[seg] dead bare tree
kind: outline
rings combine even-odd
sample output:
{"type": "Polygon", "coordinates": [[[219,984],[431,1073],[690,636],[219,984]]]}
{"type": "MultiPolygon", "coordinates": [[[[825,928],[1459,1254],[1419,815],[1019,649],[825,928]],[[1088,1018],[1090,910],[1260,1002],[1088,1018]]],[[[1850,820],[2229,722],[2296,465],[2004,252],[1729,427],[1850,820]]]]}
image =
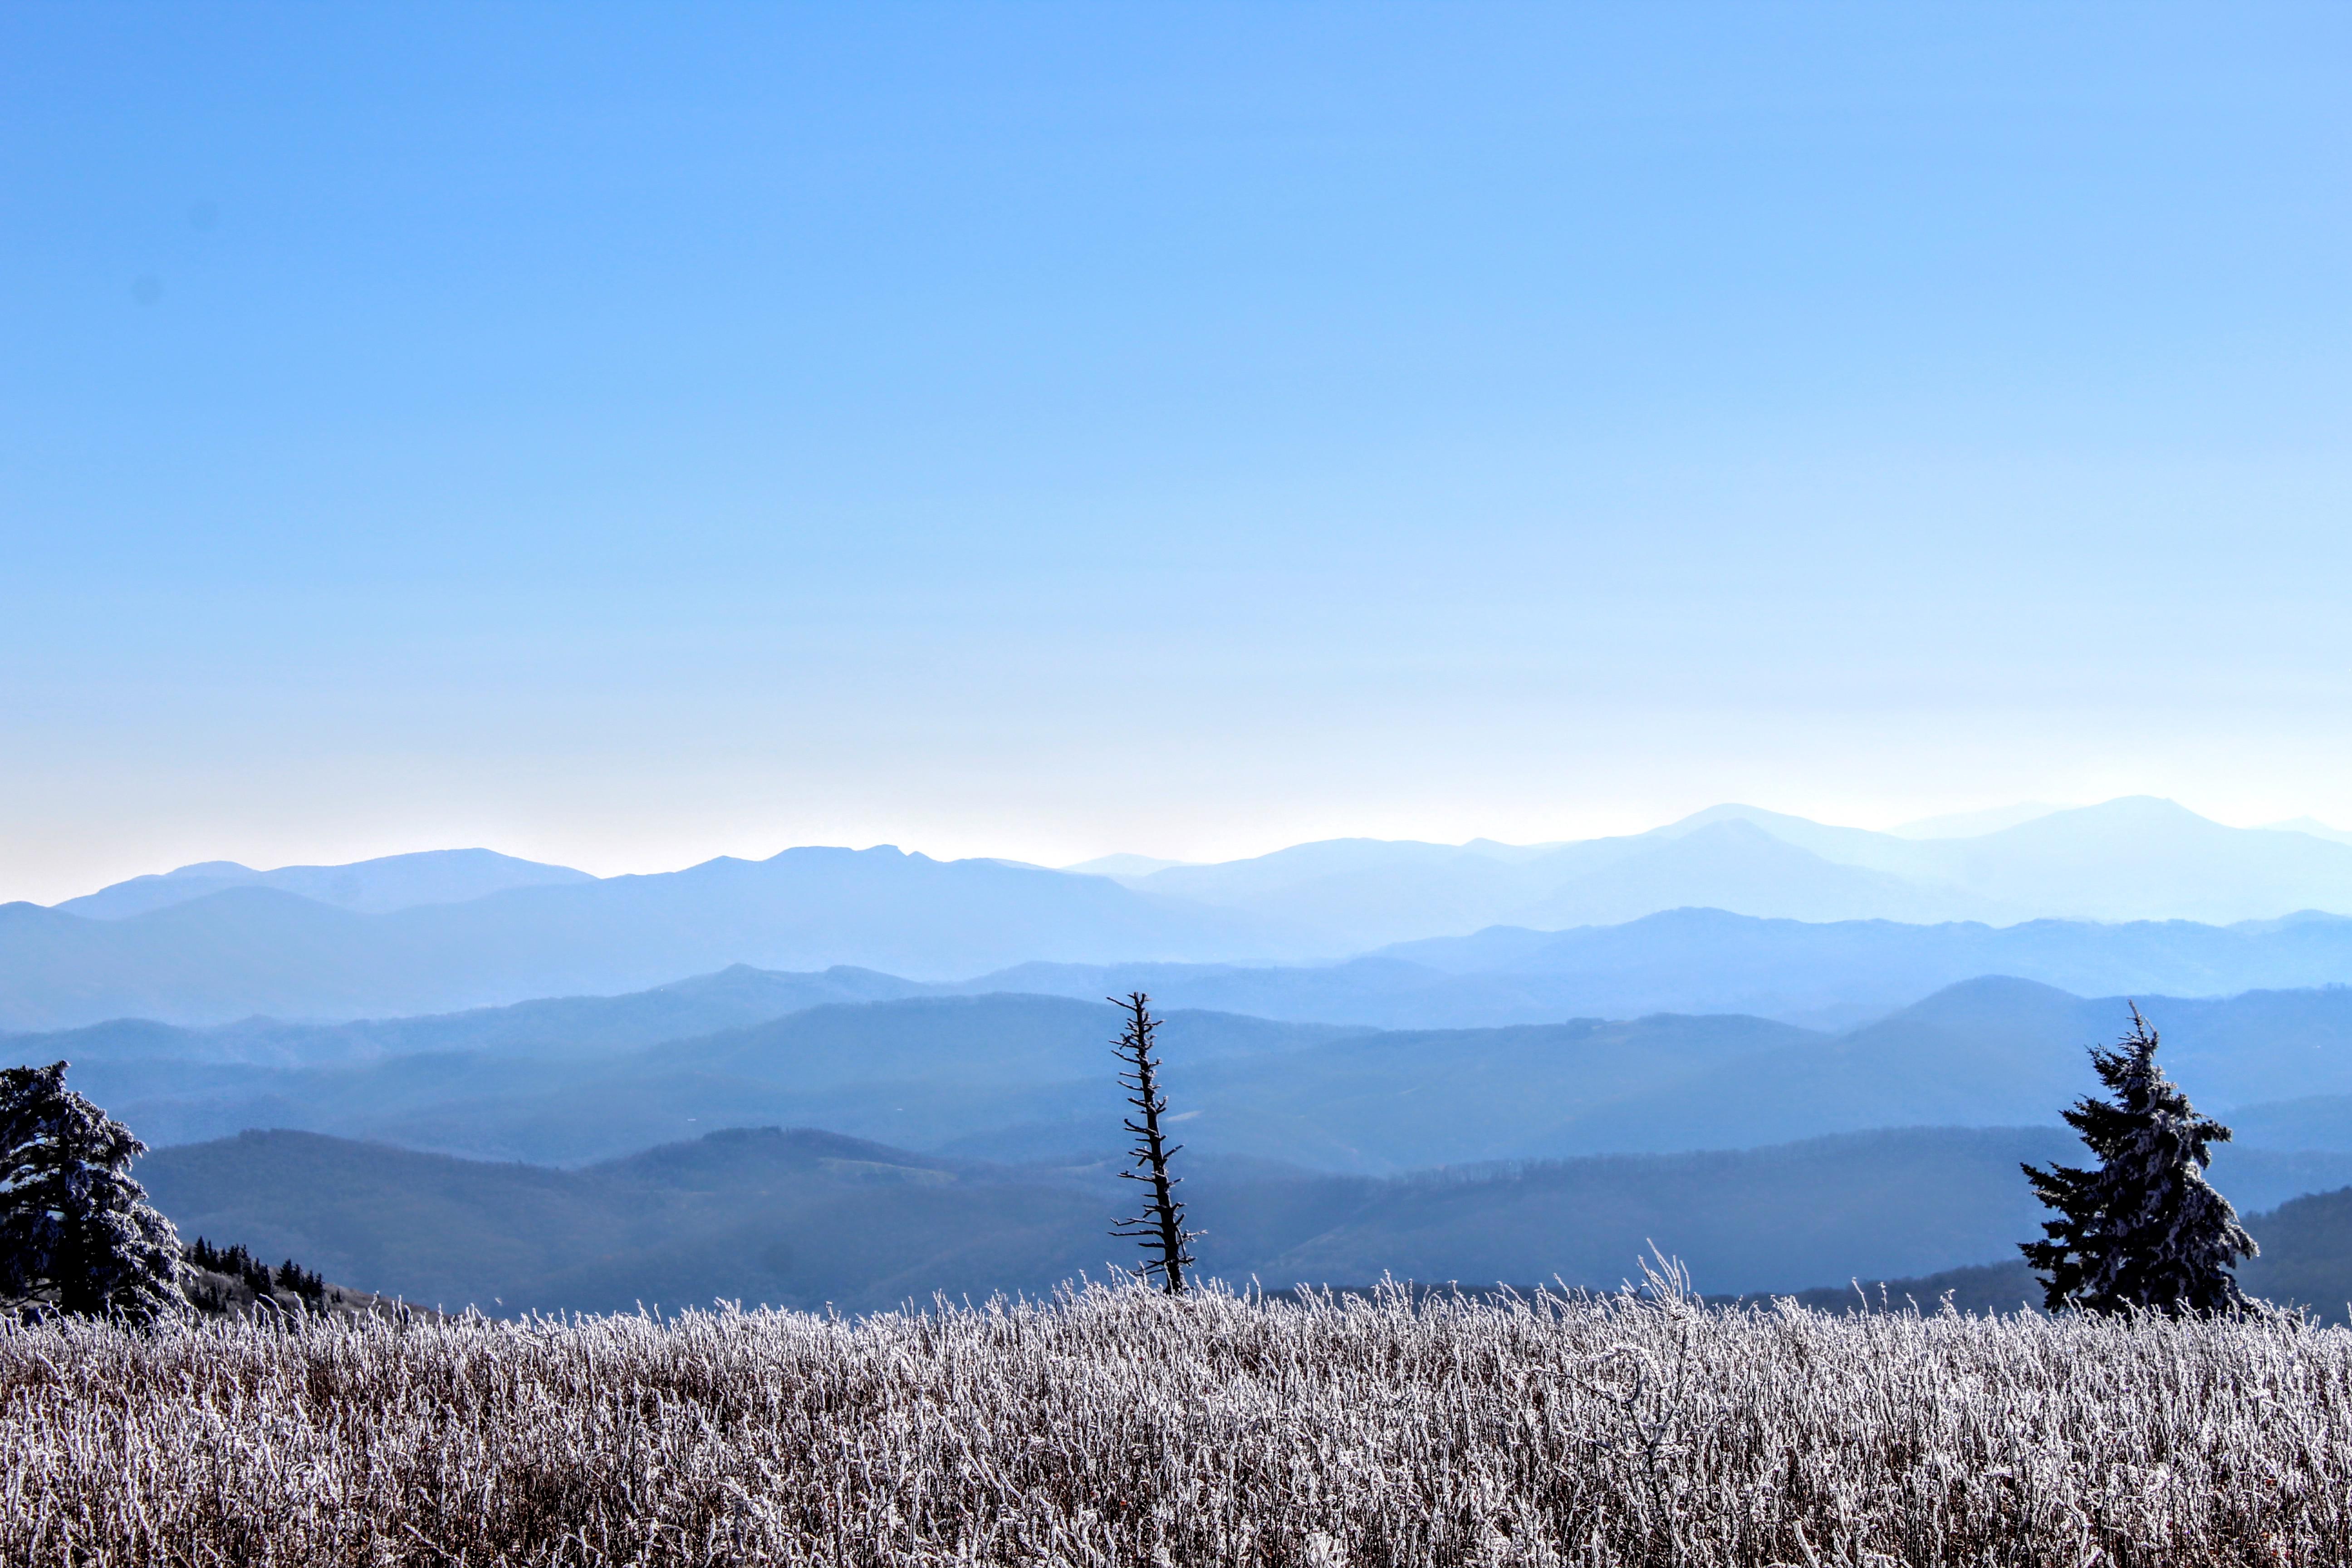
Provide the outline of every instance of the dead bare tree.
{"type": "Polygon", "coordinates": [[[1146,1280],[1156,1279],[1170,1295],[1184,1293],[1184,1270],[1194,1262],[1188,1244],[1200,1234],[1183,1229],[1184,1207],[1171,1191],[1181,1179],[1169,1175],[1168,1159],[1181,1147],[1166,1145],[1160,1121],[1169,1105],[1158,1084],[1154,1033],[1160,1021],[1150,1016],[1147,994],[1138,991],[1123,1000],[1108,998],[1129,1015],[1115,1047],[1124,1066],[1118,1080],[1129,1090],[1128,1102],[1140,1112],[1141,1122],[1129,1116],[1123,1124],[1138,1140],[1130,1152],[1134,1168],[1118,1173],[1123,1178],[1150,1184],[1150,1194],[1140,1215],[1118,1220],[1114,1237],[1139,1238],[1146,1258],[1138,1272],[1146,1280]]]}

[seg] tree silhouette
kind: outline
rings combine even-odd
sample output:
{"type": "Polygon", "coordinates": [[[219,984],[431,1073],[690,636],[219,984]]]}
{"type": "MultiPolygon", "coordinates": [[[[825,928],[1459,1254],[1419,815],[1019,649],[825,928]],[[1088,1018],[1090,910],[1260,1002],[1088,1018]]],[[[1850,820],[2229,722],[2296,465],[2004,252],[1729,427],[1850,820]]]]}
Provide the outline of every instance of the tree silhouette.
{"type": "Polygon", "coordinates": [[[2107,1312],[2139,1308],[2172,1312],[2224,1310],[2250,1304],[2233,1276],[2236,1260],[2258,1252],[2229,1202],[2205,1179],[2210,1142],[2230,1141],[2230,1129],[2199,1113],[2154,1060],[2160,1038],[2133,1005],[2131,1031],[2112,1049],[2092,1048],[2092,1063],[2114,1100],[2086,1096],[2063,1115],[2102,1162],[2097,1169],[2022,1167],[2037,1195],[2062,1216],[2043,1225],[2047,1239],[2021,1245],[2029,1264],[2044,1275],[2045,1306],[2107,1312]]]}
{"type": "Polygon", "coordinates": [[[179,1307],[180,1245],[172,1223],[146,1202],[144,1191],[127,1173],[145,1145],[85,1098],[65,1088],[66,1062],[0,1070],[0,1309],[33,1315],[47,1310],[148,1321],[179,1307]]]}
{"type": "Polygon", "coordinates": [[[1181,1179],[1169,1175],[1168,1159],[1181,1147],[1166,1145],[1160,1121],[1169,1105],[1158,1084],[1154,1034],[1160,1021],[1150,1016],[1147,994],[1138,991],[1123,1001],[1108,998],[1129,1015],[1115,1048],[1124,1065],[1118,1079],[1143,1120],[1125,1119],[1124,1125],[1138,1140],[1129,1152],[1134,1167],[1118,1173],[1123,1178],[1149,1184],[1150,1194],[1141,1214],[1117,1221],[1113,1236],[1138,1238],[1146,1258],[1139,1271],[1146,1280],[1156,1279],[1169,1294],[1181,1294],[1185,1288],[1184,1269],[1194,1262],[1188,1244],[1200,1234],[1184,1229],[1184,1205],[1174,1196],[1172,1189],[1181,1179]]]}

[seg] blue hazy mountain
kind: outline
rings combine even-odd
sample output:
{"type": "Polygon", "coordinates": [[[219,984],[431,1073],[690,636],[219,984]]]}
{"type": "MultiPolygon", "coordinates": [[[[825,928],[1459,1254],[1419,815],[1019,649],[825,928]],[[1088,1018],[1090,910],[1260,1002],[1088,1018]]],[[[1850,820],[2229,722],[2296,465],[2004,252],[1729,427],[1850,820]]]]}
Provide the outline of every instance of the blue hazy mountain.
{"type": "Polygon", "coordinates": [[[257,1016],[226,1025],[191,1026],[126,1018],[32,1036],[0,1036],[0,1052],[43,1054],[80,1063],[132,1065],[166,1060],[205,1066],[318,1067],[369,1061],[390,1057],[478,1053],[559,1061],[737,1028],[825,1005],[911,997],[937,988],[846,965],[811,974],[736,967],[624,995],[551,998],[446,1014],[320,1024],[292,1023],[257,1016]]]}
{"type": "Polygon", "coordinates": [[[1090,1002],[1140,988],[1169,1007],[1373,1027],[1431,1029],[1640,1016],[1653,1013],[1746,1013],[1822,1028],[1852,1027],[1967,978],[1994,973],[2027,978],[2082,995],[2207,995],[2309,987],[2352,973],[2352,921],[2325,916],[2221,928],[2174,922],[2120,925],[2042,921],[2005,929],[1962,923],[1922,928],[1879,921],[1814,924],[1680,910],[1622,925],[1544,933],[1506,927],[1329,965],[1023,964],[968,981],[932,984],[845,966],[814,973],[763,971],[743,966],[621,996],[574,996],[444,1015],[310,1026],[257,1018],[197,1028],[121,1020],[83,1027],[42,1047],[77,1060],[136,1056],[281,1065],[320,1065],[406,1053],[530,1048],[551,1055],[654,1043],[762,1021],[815,1005],[939,994],[1005,992],[1065,996],[1090,1002]]]}
{"type": "Polygon", "coordinates": [[[479,847],[404,854],[334,866],[295,866],[258,871],[230,861],[205,862],[113,884],[95,893],[66,900],[54,908],[94,919],[119,919],[183,903],[233,887],[265,887],[361,913],[380,913],[423,905],[462,902],[512,888],[583,883],[596,879],[583,871],[516,858],[479,847]]]}
{"type": "Polygon", "coordinates": [[[1618,925],[1547,931],[1497,926],[1465,938],[1428,939],[1333,965],[1024,964],[964,985],[1088,997],[1143,989],[1171,1005],[1385,1027],[1440,1027],[1541,1022],[1574,1016],[1631,1017],[1653,1012],[1746,1013],[1822,1027],[1852,1026],[1968,978],[2008,974],[2084,994],[2226,995],[2252,989],[2306,988],[2352,979],[2352,920],[2317,914],[2220,928],[2182,921],[2119,924],[2045,921],[2002,928],[1965,921],[1922,927],[1879,921],[1814,923],[1740,916],[1710,910],[1676,910],[1618,925]]]}
{"type": "Polygon", "coordinates": [[[1782,1018],[1832,1018],[1843,1008],[1861,1015],[1892,1008],[1968,977],[2000,975],[2029,979],[2079,994],[2227,994],[2257,988],[2301,988],[2352,980],[2352,919],[2313,913],[2220,927],[2188,921],[2097,922],[2042,920],[2002,927],[1960,921],[1922,926],[1879,921],[1816,923],[1741,917],[1707,910],[1681,910],[1616,926],[1548,931],[1500,926],[1466,937],[1394,945],[1373,959],[1444,973],[1458,983],[1437,994],[1472,995],[1472,981],[1487,981],[1498,994],[1581,998],[1595,1011],[1636,1012],[1652,1007],[1755,1012],[1782,1018]]]}
{"type": "Polygon", "coordinates": [[[2229,1122],[2239,1138],[2250,1143],[2280,1148],[2352,1150],[2352,1094],[2309,1095],[2231,1107],[2229,1122]]]}
{"type": "Polygon", "coordinates": [[[2270,829],[2300,833],[2336,843],[2352,845],[2352,831],[2337,828],[2311,816],[2305,816],[2295,818],[2266,825],[2270,829]]]}
{"type": "MultiPolygon", "coordinates": [[[[2179,920],[2227,923],[2316,909],[2352,913],[2352,846],[2302,831],[2276,828],[2239,829],[2214,823],[2171,802],[2149,797],[2126,797],[2093,806],[2052,811],[1991,832],[1958,837],[1919,837],[1828,826],[1748,806],[1722,805],[1655,831],[1651,837],[1689,837],[1733,822],[1745,823],[1829,863],[1892,877],[1926,897],[1950,900],[1949,917],[2006,923],[2040,917],[2106,921],[2179,920]]],[[[1759,914],[1788,912],[1711,899],[1715,906],[1759,914]]]]}
{"type": "MultiPolygon", "coordinates": [[[[2226,828],[2165,802],[2139,799],[2058,812],[1969,837],[1921,838],[1831,826],[1742,806],[1722,806],[1647,834],[1554,846],[1433,845],[1341,839],[1217,866],[1176,866],[1121,877],[1065,873],[996,860],[938,861],[893,850],[794,849],[759,863],[724,858],[671,874],[547,882],[368,912],[253,880],[136,913],[121,912],[192,878],[142,879],[69,908],[0,905],[0,1028],[51,1028],[126,1016],[205,1025],[254,1015],[331,1020],[455,1010],[561,994],[627,993],[737,963],[800,972],[853,965],[935,984],[1029,963],[1326,964],[1389,943],[1383,956],[1452,973],[1454,982],[1391,970],[1299,980],[1302,998],[1254,1010],[1381,1024],[1490,1023],[1654,1008],[1748,1010],[1828,1023],[1848,1023],[1972,973],[2010,973],[2096,991],[2144,984],[2178,993],[2352,979],[2333,926],[2280,934],[2242,923],[2352,907],[2352,847],[2295,830],[2226,828]],[[1828,939],[1733,931],[1727,969],[1692,960],[1713,939],[1638,925],[1643,917],[1686,906],[1842,928],[1828,939]],[[2230,938],[2137,928],[2189,919],[2234,921],[2230,938]],[[1813,944],[1824,965],[1760,962],[1775,942],[1785,954],[1813,944]],[[1934,930],[1929,937],[1847,930],[1868,919],[1934,930]],[[2129,922],[2124,935],[2101,935],[2085,921],[2129,922]],[[1851,956],[1868,949],[1889,960],[1876,970],[1851,956]],[[1524,934],[1563,931],[1549,950],[1524,934]]],[[[528,863],[406,857],[364,866],[297,870],[380,877],[335,895],[378,904],[456,890],[465,866],[506,877],[528,863]]],[[[1249,982],[1272,997],[1291,982],[1249,982]]]]}
{"type": "Polygon", "coordinates": [[[1528,849],[1347,840],[1297,847],[1255,859],[1161,869],[1119,878],[1129,886],[1280,918],[1334,944],[1359,950],[1500,923],[1547,929],[1619,922],[1686,905],[1815,921],[1876,918],[1916,923],[1971,920],[2004,924],[2042,917],[2098,921],[2172,920],[2231,922],[2316,909],[2352,913],[2352,846],[2301,830],[2228,828],[2163,800],[2135,796],[2089,807],[2056,810],[1993,831],[1962,837],[1921,837],[1830,826],[1744,805],[1720,805],[1647,833],[1528,849]]]}
{"type": "MultiPolygon", "coordinates": [[[[2027,982],[1991,978],[1963,983],[1869,1026],[1832,1035],[1738,1016],[1658,1016],[1623,1023],[1584,1022],[1485,1030],[1364,1032],[1278,1054],[1205,1063],[1186,1077],[1187,1138],[1204,1151],[1285,1159],[1322,1168],[1375,1172],[1510,1158],[1734,1148],[1892,1126],[2053,1124],[2074,1098],[2096,1090],[2085,1047],[2114,1041],[2128,1021],[2124,998],[2084,999],[2027,982]]],[[[2167,1068],[2205,1108],[2223,1112],[2301,1097],[2352,1094],[2352,990],[2339,988],[2213,999],[2142,998],[2164,1035],[2167,1068]]],[[[1075,1101],[1065,1118],[931,1145],[990,1158],[1039,1158],[1101,1146],[1090,1130],[1102,1107],[1075,1101]]],[[[2282,1148],[2352,1149],[2316,1107],[2303,1121],[2250,1124],[2246,1141],[2282,1148]]]]}
{"type": "Polygon", "coordinates": [[[1461,847],[1351,838],[1299,846],[1260,858],[1214,865],[1177,867],[1118,879],[1129,886],[1221,908],[1250,910],[1316,934],[1335,949],[1360,950],[1419,936],[1468,931],[1502,921],[1550,927],[1617,922],[1665,909],[1696,905],[1813,921],[1872,916],[1912,920],[1948,919],[1978,912],[1978,905],[1948,889],[1923,889],[1875,869],[1832,861],[1745,819],[1725,818],[1641,835],[1522,850],[1481,842],[1461,847]]]}
{"type": "MultiPolygon", "coordinates": [[[[2044,921],[2006,929],[1963,923],[1923,928],[1880,921],[1811,924],[1685,909],[1624,924],[1549,933],[1497,927],[1468,938],[1426,941],[1337,964],[1024,963],[962,982],[918,982],[874,973],[848,990],[803,975],[773,974],[764,984],[794,1005],[937,991],[1004,990],[1095,998],[1141,988],[1174,1005],[1373,1026],[1442,1027],[1641,1015],[1650,1011],[1744,1012],[1829,1027],[1863,1021],[1961,978],[1993,973],[2032,978],[2081,993],[2211,994],[2334,983],[2352,974],[2352,921],[2323,915],[2215,929],[2181,921],[2111,926],[2044,921]]],[[[455,1003],[479,990],[475,963],[425,976],[382,973],[362,961],[383,955],[316,942],[314,928],[297,916],[278,927],[268,918],[207,924],[194,955],[220,963],[174,963],[90,994],[60,984],[73,966],[60,961],[0,1002],[18,1027],[103,1013],[203,1018],[269,1011],[314,1016],[455,1003]],[[274,959],[320,955],[315,968],[274,959]],[[224,930],[242,940],[221,951],[224,930]]],[[[251,1059],[328,1059],[375,1050],[363,1041],[417,1038],[411,1049],[446,1048],[443,1026],[405,1018],[330,1032],[262,1022],[209,1028],[210,1046],[176,1045],[181,1053],[251,1059]]],[[[597,1037],[600,996],[541,1005],[530,1026],[547,1034],[557,1016],[573,1019],[583,1039],[597,1037]]],[[[498,988],[509,991],[537,978],[588,978],[555,953],[498,988]]],[[[20,942],[17,957],[46,957],[39,942],[20,942]]],[[[26,910],[0,909],[0,931],[26,910]]],[[[643,1006],[658,1015],[670,1001],[652,995],[643,1006]]],[[[709,977],[662,988],[681,995],[709,977]]]]}
{"type": "MultiPolygon", "coordinates": [[[[1128,1199],[1108,1166],[1012,1167],[951,1160],[827,1132],[747,1129],[721,1132],[575,1171],[467,1161],[298,1132],[257,1133],[150,1154],[138,1174],[183,1232],[303,1258],[334,1278],[427,1304],[501,1311],[707,1306],[717,1300],[856,1310],[928,1302],[933,1293],[1037,1292],[1134,1255],[1105,1233],[1128,1199]]],[[[2001,1256],[2040,1218],[2017,1163],[2066,1157],[2072,1142],[2061,1129],[1897,1130],[1738,1152],[1599,1158],[1380,1179],[1320,1174],[1262,1162],[1196,1160],[1187,1187],[1204,1272],[1243,1283],[1364,1285],[1379,1279],[1614,1287],[1653,1243],[1689,1262],[1702,1289],[1719,1292],[1790,1290],[1847,1279],[1916,1275],[2001,1256]]],[[[2248,1214],[2352,1180],[2352,1160],[2224,1149],[2215,1177],[2248,1214]]],[[[2307,1299],[2347,1296],[2339,1226],[2308,1223],[2273,1228],[2254,1217],[2268,1262],[2307,1299]]]]}
{"type": "MultiPolygon", "coordinates": [[[[563,1164],[600,1159],[746,1120],[817,1125],[904,1143],[939,1144],[976,1131],[1082,1118],[1116,1130],[1121,1108],[1109,1067],[1118,1016],[1107,1003],[994,994],[806,1008],[767,1022],[637,1049],[578,1051],[555,1060],[530,1033],[436,1051],[313,1067],[278,1067],[131,1052],[71,1054],[107,1029],[9,1038],[4,1046],[16,1061],[69,1059],[73,1083],[155,1144],[195,1142],[253,1127],[295,1127],[446,1152],[563,1164]]],[[[1178,1012],[1167,1026],[1175,1062],[1206,1064],[1226,1056],[1296,1048],[1352,1033],[1340,1027],[1178,1012]]],[[[457,1025],[500,1015],[457,1016],[457,1025]]]]}
{"type": "Polygon", "coordinates": [[[883,847],[862,851],[801,847],[758,863],[724,858],[678,872],[509,889],[467,901],[362,914],[267,887],[234,887],[139,915],[103,921],[21,903],[0,906],[0,1028],[54,1027],[131,1016],[193,1025],[251,1016],[341,1018],[445,1011],[549,996],[634,991],[737,963],[802,972],[847,964],[940,980],[1040,958],[1093,962],[1139,958],[1211,960],[1243,952],[1290,957],[1297,949],[1260,918],[1139,893],[1108,880],[980,859],[943,862],[883,847]]]}
{"type": "MultiPolygon", "coordinates": [[[[1857,1029],[1832,1034],[1743,1016],[1661,1016],[1480,1029],[1381,1031],[1175,1009],[1163,1033],[1183,1139],[1204,1155],[1271,1159],[1332,1172],[1371,1173],[1497,1160],[1733,1148],[1901,1125],[2055,1125],[2060,1110],[2094,1087],[2084,1047],[2115,1039],[2128,1020],[2122,998],[2084,999],[2026,981],[1971,980],[1857,1029]]],[[[299,1068],[166,1056],[151,1048],[72,1054],[104,1030],[7,1040],[16,1060],[75,1060],[73,1082],[157,1144],[199,1142],[250,1127],[290,1127],[462,1154],[568,1164],[612,1157],[709,1128],[751,1121],[804,1125],[964,1158],[1084,1163],[1115,1147],[1122,1106],[1108,1068],[1115,1010],[1100,1001],[997,994],[824,1005],[747,1026],[646,1046],[561,1049],[524,1028],[498,1033],[499,1015],[457,1016],[476,1033],[467,1047],[299,1068]]],[[[2205,1109],[2251,1110],[2242,1141],[2277,1148],[2352,1149],[2326,1100],[2352,1096],[2352,990],[2337,988],[2205,999],[2142,998],[2165,1036],[2167,1066],[2205,1109]]]]}

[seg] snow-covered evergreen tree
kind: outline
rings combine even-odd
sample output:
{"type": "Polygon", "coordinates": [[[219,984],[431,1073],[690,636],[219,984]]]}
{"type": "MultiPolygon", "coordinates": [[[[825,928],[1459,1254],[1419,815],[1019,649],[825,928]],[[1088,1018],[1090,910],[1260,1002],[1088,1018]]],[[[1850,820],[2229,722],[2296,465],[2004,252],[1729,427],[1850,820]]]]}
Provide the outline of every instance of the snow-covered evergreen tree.
{"type": "Polygon", "coordinates": [[[170,1221],[147,1203],[144,1190],[129,1174],[131,1163],[146,1148],[122,1125],[65,1085],[66,1062],[0,1070],[0,1309],[23,1313],[58,1311],[147,1321],[179,1307],[180,1246],[170,1221]]]}
{"type": "Polygon", "coordinates": [[[2230,1129],[2198,1113],[2154,1059],[2160,1039],[2134,1005],[2131,1031],[2112,1049],[2092,1049],[2093,1065],[2115,1100],[2084,1097],[2063,1117],[2101,1161],[2097,1169],[2022,1167],[2038,1196],[2063,1216],[2042,1226],[2048,1239],[2021,1245],[2026,1258],[2043,1277],[2047,1308],[2113,1311],[2141,1308],[2177,1312],[2223,1310],[2249,1304],[2233,1274],[2236,1262],[2258,1251],[2230,1204],[2207,1180],[2208,1143],[2231,1140],[2230,1129]]]}

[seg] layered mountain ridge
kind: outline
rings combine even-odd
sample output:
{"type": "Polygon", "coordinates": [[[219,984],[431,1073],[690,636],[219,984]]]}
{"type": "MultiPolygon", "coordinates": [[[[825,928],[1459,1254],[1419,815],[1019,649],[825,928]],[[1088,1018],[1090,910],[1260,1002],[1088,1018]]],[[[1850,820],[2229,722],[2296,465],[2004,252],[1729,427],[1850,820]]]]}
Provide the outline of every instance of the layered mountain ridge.
{"type": "MultiPolygon", "coordinates": [[[[676,872],[600,879],[474,850],[260,873],[214,865],[121,884],[58,906],[0,905],[0,1028],[47,1029],[135,1016],[179,1024],[218,1024],[250,1016],[350,1020],[645,989],[739,963],[779,971],[866,968],[935,985],[1032,964],[1326,965],[1376,951],[1424,969],[1486,977],[1456,994],[1507,994],[1504,968],[1428,944],[1468,938],[1507,946],[1490,928],[1574,933],[1630,926],[1664,911],[1706,908],[1766,921],[2011,928],[2030,921],[2231,923],[2352,909],[2352,847],[2298,829],[2224,827],[2167,802],[2137,798],[2048,814],[1983,834],[1926,838],[1832,826],[1745,806],[1719,806],[1646,834],[1547,847],[1333,840],[1215,866],[1150,866],[1129,857],[1106,874],[1059,871],[992,859],[941,861],[893,849],[793,848],[760,862],[724,858],[676,872]]],[[[1843,1022],[1921,994],[1755,1004],[1843,1022]]],[[[2286,984],[2352,978],[2332,957],[2324,971],[2292,967],[2286,984]]],[[[1564,997],[1538,984],[1525,1004],[1549,1017],[1564,997]]],[[[1456,1016],[1431,996],[1420,1021],[1456,1016]]],[[[2265,932],[2244,930],[2231,941],[2261,945],[2265,932]]],[[[1446,990],[1408,975],[1402,990],[1446,990]]]]}

